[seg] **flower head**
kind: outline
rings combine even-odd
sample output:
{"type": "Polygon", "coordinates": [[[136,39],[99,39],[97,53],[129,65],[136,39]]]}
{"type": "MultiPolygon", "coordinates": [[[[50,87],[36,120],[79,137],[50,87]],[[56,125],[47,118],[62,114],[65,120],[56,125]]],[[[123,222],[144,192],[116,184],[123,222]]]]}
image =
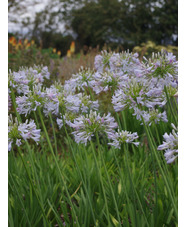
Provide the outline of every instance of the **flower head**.
{"type": "Polygon", "coordinates": [[[77,88],[78,92],[79,90],[83,90],[84,92],[85,87],[91,87],[91,83],[92,79],[93,71],[92,71],[88,68],[84,68],[82,66],[79,70],[79,71],[77,74],[73,74],[71,79],[65,81],[65,84],[68,84],[71,88],[71,90],[75,91],[77,88]]]}
{"type": "Polygon", "coordinates": [[[12,143],[14,143],[18,146],[20,146],[24,140],[32,139],[36,142],[38,142],[40,139],[40,129],[36,129],[36,126],[33,120],[30,120],[30,122],[28,122],[28,118],[25,123],[19,123],[16,117],[14,121],[12,115],[10,115],[8,121],[8,149],[10,152],[12,145],[12,143]]]}
{"type": "Polygon", "coordinates": [[[44,91],[43,93],[41,85],[35,85],[33,88],[33,90],[28,92],[29,93],[23,96],[20,96],[16,97],[17,110],[20,114],[25,114],[26,117],[31,111],[36,111],[36,110],[38,106],[42,106],[44,102],[44,91]]]}
{"type": "Polygon", "coordinates": [[[119,131],[115,133],[108,133],[108,137],[112,140],[114,141],[111,143],[107,143],[110,145],[120,149],[122,144],[127,143],[131,143],[137,146],[139,145],[139,142],[134,142],[134,140],[138,138],[137,132],[133,133],[130,132],[125,130],[126,131],[121,131],[117,130],[119,131]]]}
{"type": "Polygon", "coordinates": [[[163,144],[158,146],[158,150],[165,150],[165,151],[164,155],[167,162],[169,164],[175,161],[175,160],[178,156],[178,134],[177,130],[178,131],[174,124],[171,124],[173,128],[172,133],[169,134],[169,136],[166,132],[163,136],[164,139],[163,144]]]}
{"type": "Polygon", "coordinates": [[[70,126],[76,130],[71,134],[74,134],[75,138],[75,141],[78,143],[83,143],[87,144],[88,139],[90,141],[92,136],[95,136],[97,132],[99,134],[105,133],[108,134],[109,132],[113,132],[114,129],[118,126],[113,117],[112,118],[110,112],[106,117],[105,113],[102,118],[99,113],[91,111],[90,110],[90,114],[86,114],[86,116],[83,116],[83,115],[75,119],[74,121],[70,126]]]}

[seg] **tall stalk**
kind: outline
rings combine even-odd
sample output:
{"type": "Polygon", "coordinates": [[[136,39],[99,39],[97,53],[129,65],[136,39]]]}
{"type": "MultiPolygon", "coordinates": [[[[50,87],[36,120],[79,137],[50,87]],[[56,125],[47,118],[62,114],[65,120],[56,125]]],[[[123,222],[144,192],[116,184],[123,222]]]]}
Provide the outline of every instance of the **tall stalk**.
{"type": "Polygon", "coordinates": [[[102,153],[99,140],[98,133],[96,133],[96,138],[98,145],[98,152],[100,157],[101,155],[101,159],[103,163],[105,171],[108,181],[111,191],[114,202],[115,207],[117,216],[119,222],[119,226],[121,226],[121,222],[119,214],[119,212],[115,196],[111,182],[110,177],[109,177],[107,169],[105,163],[102,153]]]}
{"type": "Polygon", "coordinates": [[[61,170],[59,166],[55,155],[50,141],[47,130],[46,129],[43,119],[40,108],[38,108],[38,112],[41,122],[42,126],[44,130],[47,141],[54,160],[59,173],[59,178],[62,184],[63,185],[64,185],[65,190],[70,204],[72,208],[72,212],[75,220],[76,220],[77,225],[80,227],[76,214],[74,206],[71,200],[71,198],[66,185],[64,181],[63,176],[61,172],[61,170]]]}
{"type": "Polygon", "coordinates": [[[44,218],[46,222],[46,224],[44,221],[44,225],[45,227],[47,222],[48,226],[50,226],[50,225],[47,218],[45,213],[44,208],[39,198],[35,188],[32,181],[31,177],[28,170],[24,159],[21,152],[20,148],[18,146],[18,152],[20,156],[22,161],[28,177],[33,190],[40,207],[43,214],[44,218]]]}
{"type": "Polygon", "coordinates": [[[174,196],[173,196],[170,188],[166,177],[162,167],[161,164],[161,162],[157,153],[157,149],[155,148],[154,147],[151,137],[149,133],[149,131],[144,121],[144,120],[143,118],[143,122],[147,136],[149,142],[150,148],[151,148],[153,152],[159,167],[161,173],[163,177],[165,184],[171,200],[172,202],[173,207],[177,218],[178,216],[178,211],[174,200],[174,196]]]}
{"type": "Polygon", "coordinates": [[[96,221],[92,205],[89,195],[86,185],[84,181],[83,177],[79,168],[79,166],[77,162],[74,150],[70,140],[70,138],[67,131],[65,124],[64,118],[62,116],[63,120],[63,123],[65,131],[68,141],[69,144],[71,149],[72,153],[76,166],[77,169],[82,181],[84,187],[87,195],[91,211],[92,215],[95,225],[96,225],[96,221]]]}
{"type": "Polygon", "coordinates": [[[101,183],[101,184],[103,195],[105,202],[106,210],[108,225],[109,227],[112,226],[110,220],[110,218],[108,206],[106,195],[103,183],[103,181],[99,166],[97,160],[95,150],[94,143],[93,145],[92,141],[90,141],[93,154],[97,170],[99,175],[99,179],[101,183]]]}

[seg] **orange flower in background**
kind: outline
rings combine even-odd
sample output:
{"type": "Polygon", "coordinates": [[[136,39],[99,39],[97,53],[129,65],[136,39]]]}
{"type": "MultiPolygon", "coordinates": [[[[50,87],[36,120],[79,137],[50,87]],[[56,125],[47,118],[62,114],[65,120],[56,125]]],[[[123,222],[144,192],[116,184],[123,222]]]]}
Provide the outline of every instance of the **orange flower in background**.
{"type": "Polygon", "coordinates": [[[56,53],[56,48],[53,48],[53,53],[56,53]]]}
{"type": "Polygon", "coordinates": [[[22,41],[20,39],[18,42],[18,46],[22,46],[22,41]]]}
{"type": "Polygon", "coordinates": [[[61,51],[57,51],[58,56],[61,56],[61,51]]]}
{"type": "Polygon", "coordinates": [[[12,44],[14,46],[16,46],[16,39],[15,39],[12,44]]]}
{"type": "Polygon", "coordinates": [[[9,38],[9,43],[13,44],[16,40],[15,37],[13,37],[13,36],[9,38]]]}
{"type": "Polygon", "coordinates": [[[26,46],[28,42],[28,40],[26,38],[24,41],[24,45],[26,46]]]}
{"type": "Polygon", "coordinates": [[[9,43],[13,45],[14,46],[16,46],[16,38],[12,36],[12,37],[9,38],[9,43]]]}
{"type": "Polygon", "coordinates": [[[31,45],[31,43],[29,41],[26,45],[26,49],[28,49],[31,45]]]}
{"type": "Polygon", "coordinates": [[[71,51],[69,49],[67,52],[67,57],[69,57],[70,59],[71,55],[71,51]]]}
{"type": "Polygon", "coordinates": [[[75,42],[73,40],[70,47],[70,52],[73,53],[75,52],[75,42]]]}
{"type": "Polygon", "coordinates": [[[15,47],[16,51],[17,50],[19,49],[19,45],[18,43],[15,47]]]}

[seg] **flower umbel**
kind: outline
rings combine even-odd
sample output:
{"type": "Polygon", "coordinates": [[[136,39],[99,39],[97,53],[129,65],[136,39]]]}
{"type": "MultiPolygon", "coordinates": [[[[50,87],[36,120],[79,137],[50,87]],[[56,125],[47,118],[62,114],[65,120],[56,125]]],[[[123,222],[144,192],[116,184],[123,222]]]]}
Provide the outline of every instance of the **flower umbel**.
{"type": "Polygon", "coordinates": [[[8,121],[8,150],[10,151],[13,143],[15,142],[17,146],[19,146],[21,145],[23,140],[32,139],[36,142],[38,142],[40,139],[40,129],[36,129],[36,126],[33,120],[30,120],[30,122],[28,122],[28,118],[25,123],[19,123],[17,119],[13,120],[12,115],[10,115],[8,121]]]}
{"type": "Polygon", "coordinates": [[[111,143],[107,143],[110,145],[120,149],[122,144],[127,143],[131,143],[137,146],[139,145],[139,142],[133,142],[134,140],[138,138],[137,132],[132,133],[128,131],[124,130],[126,131],[121,131],[117,130],[119,131],[115,133],[108,133],[108,137],[112,140],[114,141],[111,143]]]}
{"type": "Polygon", "coordinates": [[[74,122],[70,126],[76,130],[71,134],[74,134],[75,138],[75,141],[78,143],[83,143],[87,144],[88,139],[90,141],[92,137],[96,135],[96,133],[101,134],[114,132],[114,129],[118,126],[113,117],[112,118],[110,113],[107,115],[104,114],[102,118],[99,113],[91,111],[90,110],[90,114],[86,114],[86,116],[83,116],[83,115],[75,119],[74,122]]]}
{"type": "Polygon", "coordinates": [[[167,162],[169,164],[175,161],[175,160],[178,156],[178,131],[174,124],[171,124],[173,128],[172,133],[169,134],[169,136],[166,132],[163,136],[163,137],[165,141],[163,141],[163,144],[158,146],[158,150],[165,150],[165,151],[164,155],[167,162]]]}

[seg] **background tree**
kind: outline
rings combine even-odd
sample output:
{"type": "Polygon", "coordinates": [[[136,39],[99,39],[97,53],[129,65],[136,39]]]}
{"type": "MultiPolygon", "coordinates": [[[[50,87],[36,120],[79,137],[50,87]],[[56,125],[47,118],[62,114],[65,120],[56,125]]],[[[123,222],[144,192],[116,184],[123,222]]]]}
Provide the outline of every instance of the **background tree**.
{"type": "MultiPolygon", "coordinates": [[[[117,0],[52,0],[54,1],[49,1],[44,10],[36,14],[31,32],[32,36],[38,39],[44,39],[44,34],[48,38],[50,32],[52,38],[54,33],[61,34],[63,36],[71,35],[82,48],[84,45],[96,47],[98,44],[101,48],[105,43],[110,47],[115,48],[120,45],[125,48],[131,48],[136,45],[138,45],[149,40],[153,41],[157,44],[167,45],[168,44],[177,45],[178,25],[177,27],[178,17],[178,0],[117,0]]],[[[24,24],[29,24],[29,18],[24,24]]]]}

